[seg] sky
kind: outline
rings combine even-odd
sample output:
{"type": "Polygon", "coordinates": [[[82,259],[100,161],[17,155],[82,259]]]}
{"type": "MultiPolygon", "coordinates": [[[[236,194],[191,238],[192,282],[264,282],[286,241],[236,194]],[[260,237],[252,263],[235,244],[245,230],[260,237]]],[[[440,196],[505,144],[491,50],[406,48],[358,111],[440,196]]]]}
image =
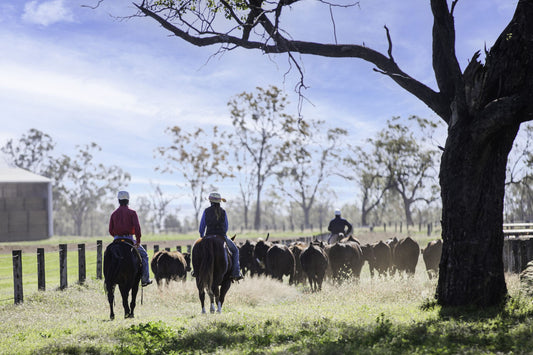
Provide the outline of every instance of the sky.
{"type": "MultiPolygon", "coordinates": [[[[265,55],[256,50],[237,49],[214,56],[218,47],[198,48],[173,36],[149,18],[126,18],[136,12],[131,1],[106,0],[93,10],[98,0],[1,0],[0,8],[0,147],[10,139],[18,139],[33,127],[49,134],[56,143],[55,153],[75,155],[76,146],[96,142],[102,149],[94,159],[106,165],[117,165],[133,177],[127,188],[132,196],[150,194],[153,184],[158,184],[167,194],[176,198],[175,203],[183,212],[191,208],[187,191],[177,175],[162,174],[154,170],[163,163],[154,158],[155,148],[171,144],[165,129],[177,125],[186,129],[216,125],[231,127],[231,122],[227,102],[235,95],[271,85],[284,89],[291,102],[290,113],[297,115],[298,97],[294,90],[299,78],[296,70],[290,67],[285,55],[265,55]]],[[[358,6],[329,8],[319,1],[303,0],[284,13],[282,22],[294,39],[330,43],[363,44],[386,54],[387,42],[384,26],[389,28],[393,44],[393,56],[403,71],[436,90],[431,63],[431,35],[432,17],[428,1],[360,0],[358,6]]],[[[305,74],[305,98],[301,113],[304,118],[325,120],[329,126],[348,129],[350,143],[361,144],[385,127],[386,121],[394,116],[407,117],[413,115],[439,121],[435,113],[388,78],[372,70],[373,66],[358,59],[338,59],[298,55],[305,74]]],[[[472,0],[458,2],[455,10],[457,58],[463,70],[475,52],[491,46],[512,17],[517,0],[472,0]]],[[[355,200],[358,186],[335,182],[329,186],[336,192],[340,204],[355,200]]],[[[234,181],[216,185],[218,190],[229,199],[237,197],[234,181]]],[[[434,144],[444,146],[445,128],[434,144]]]]}

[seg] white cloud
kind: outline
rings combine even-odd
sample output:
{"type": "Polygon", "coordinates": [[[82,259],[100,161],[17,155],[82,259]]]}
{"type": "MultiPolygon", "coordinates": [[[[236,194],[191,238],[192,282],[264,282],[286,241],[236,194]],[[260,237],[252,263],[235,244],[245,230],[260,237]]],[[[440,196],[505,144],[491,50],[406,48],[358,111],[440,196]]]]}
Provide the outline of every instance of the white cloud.
{"type": "Polygon", "coordinates": [[[72,12],[64,6],[64,0],[57,0],[47,1],[40,3],[36,0],[25,3],[24,11],[22,18],[24,21],[45,26],[60,22],[73,22],[74,20],[72,12]]]}

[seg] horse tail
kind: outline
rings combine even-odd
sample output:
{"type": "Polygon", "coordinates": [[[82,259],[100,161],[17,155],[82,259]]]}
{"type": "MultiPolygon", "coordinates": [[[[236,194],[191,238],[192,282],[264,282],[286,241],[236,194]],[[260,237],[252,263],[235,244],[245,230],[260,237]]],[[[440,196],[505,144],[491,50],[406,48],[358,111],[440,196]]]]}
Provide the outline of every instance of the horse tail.
{"type": "Polygon", "coordinates": [[[120,251],[120,246],[118,245],[110,244],[106,251],[104,255],[104,277],[106,286],[111,285],[117,282],[117,277],[120,271],[120,265],[122,257],[120,251]]]}
{"type": "Polygon", "coordinates": [[[211,293],[211,286],[213,282],[214,264],[214,243],[208,239],[203,241],[204,243],[202,250],[202,254],[199,273],[198,274],[200,285],[210,293],[211,293]]]}

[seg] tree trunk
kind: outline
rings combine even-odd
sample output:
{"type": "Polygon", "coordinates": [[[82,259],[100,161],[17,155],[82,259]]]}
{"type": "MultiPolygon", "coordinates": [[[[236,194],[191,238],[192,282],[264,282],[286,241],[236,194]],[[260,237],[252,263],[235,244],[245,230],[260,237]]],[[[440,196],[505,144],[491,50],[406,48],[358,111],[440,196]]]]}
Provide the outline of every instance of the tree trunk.
{"type": "Polygon", "coordinates": [[[412,226],[414,226],[413,217],[412,219],[411,204],[412,204],[411,200],[403,196],[402,197],[404,208],[406,221],[406,225],[407,227],[412,226]]]}
{"type": "Polygon", "coordinates": [[[450,127],[441,163],[440,176],[441,193],[443,206],[442,213],[442,227],[443,247],[436,296],[439,304],[446,306],[476,305],[484,307],[501,304],[507,294],[503,264],[503,213],[504,187],[507,158],[520,125],[510,126],[481,138],[472,133],[473,119],[460,119],[458,123],[450,127]]]}
{"type": "Polygon", "coordinates": [[[248,207],[245,203],[244,208],[244,227],[247,231],[248,227],[248,207]]]}
{"type": "Polygon", "coordinates": [[[261,211],[260,200],[261,188],[258,187],[257,190],[256,206],[254,222],[254,228],[256,231],[260,229],[261,217],[261,211]]]}
{"type": "Polygon", "coordinates": [[[310,206],[306,207],[308,208],[303,207],[304,217],[304,224],[306,228],[310,228],[310,206]]]}

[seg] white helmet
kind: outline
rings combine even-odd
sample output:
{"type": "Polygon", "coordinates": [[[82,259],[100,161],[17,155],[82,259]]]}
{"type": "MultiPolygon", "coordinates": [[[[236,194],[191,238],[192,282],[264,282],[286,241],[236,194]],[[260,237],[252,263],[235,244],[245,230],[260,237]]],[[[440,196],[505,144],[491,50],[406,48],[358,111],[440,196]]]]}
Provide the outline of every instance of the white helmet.
{"type": "Polygon", "coordinates": [[[118,194],[118,200],[129,200],[129,193],[126,191],[119,191],[118,194]]]}
{"type": "Polygon", "coordinates": [[[339,209],[335,209],[334,215],[336,216],[340,216],[341,214],[341,210],[339,209]]]}

